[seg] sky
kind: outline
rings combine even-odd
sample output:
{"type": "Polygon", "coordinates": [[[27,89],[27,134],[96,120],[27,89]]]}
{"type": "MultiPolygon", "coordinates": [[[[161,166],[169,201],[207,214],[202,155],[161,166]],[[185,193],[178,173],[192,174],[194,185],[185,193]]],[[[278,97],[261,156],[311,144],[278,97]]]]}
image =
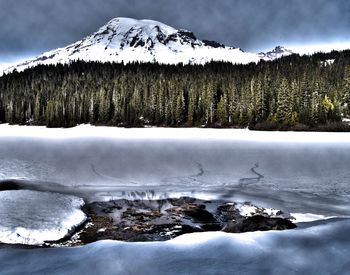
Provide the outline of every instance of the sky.
{"type": "Polygon", "coordinates": [[[199,39],[215,40],[230,46],[239,47],[246,51],[257,52],[268,50],[278,45],[286,46],[292,49],[313,45],[323,45],[328,48],[331,43],[343,47],[350,45],[350,1],[344,0],[226,0],[90,0],[0,0],[0,67],[7,63],[35,56],[47,51],[73,43],[94,32],[111,19],[117,17],[130,17],[140,19],[153,19],[177,28],[192,30],[199,39]]]}

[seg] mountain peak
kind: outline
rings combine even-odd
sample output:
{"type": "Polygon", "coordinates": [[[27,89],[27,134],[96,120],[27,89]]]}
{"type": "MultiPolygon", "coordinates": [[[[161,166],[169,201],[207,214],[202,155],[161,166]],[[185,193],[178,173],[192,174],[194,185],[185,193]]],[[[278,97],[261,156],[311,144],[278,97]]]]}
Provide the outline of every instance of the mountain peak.
{"type": "Polygon", "coordinates": [[[283,46],[277,46],[270,52],[278,54],[279,53],[288,53],[292,54],[293,53],[292,51],[288,49],[283,46]]]}
{"type": "Polygon", "coordinates": [[[114,31],[118,33],[122,33],[129,34],[135,31],[143,32],[149,35],[151,35],[154,33],[162,32],[165,36],[176,32],[177,30],[167,25],[157,21],[147,19],[139,20],[131,18],[122,17],[118,17],[111,20],[106,24],[99,29],[95,34],[103,33],[109,30],[114,31]]]}
{"type": "Polygon", "coordinates": [[[124,17],[117,17],[112,19],[103,26],[116,26],[120,25],[125,26],[148,26],[152,27],[157,26],[167,29],[171,32],[174,31],[176,31],[177,30],[161,22],[149,19],[139,19],[124,17]]]}
{"type": "Polygon", "coordinates": [[[284,56],[287,56],[293,54],[293,52],[292,51],[288,49],[283,46],[276,46],[275,48],[270,51],[266,52],[261,52],[258,54],[261,59],[267,60],[271,60],[280,58],[284,56]]]}
{"type": "Polygon", "coordinates": [[[109,48],[122,50],[127,47],[138,48],[136,47],[144,48],[152,52],[157,46],[166,46],[173,51],[178,49],[180,45],[185,46],[189,45],[192,47],[203,45],[195,36],[192,32],[183,29],[179,30],[157,21],[147,19],[139,20],[130,18],[118,17],[110,21],[91,36],[84,39],[91,42],[91,44],[104,43],[105,49],[109,48]],[[171,45],[173,44],[179,44],[177,45],[171,45]]]}
{"type": "Polygon", "coordinates": [[[270,52],[258,54],[245,52],[238,48],[228,47],[218,42],[207,40],[199,40],[192,31],[181,29],[177,29],[160,22],[148,19],[141,20],[123,17],[118,17],[111,20],[101,27],[95,32],[79,41],[68,46],[47,52],[32,60],[23,62],[4,71],[9,73],[15,69],[19,71],[42,64],[49,64],[68,63],[77,60],[107,62],[122,62],[126,63],[135,62],[157,62],[163,64],[204,64],[211,61],[223,61],[240,64],[244,64],[252,62],[257,62],[261,59],[270,60],[292,53],[280,45],[270,52]]]}

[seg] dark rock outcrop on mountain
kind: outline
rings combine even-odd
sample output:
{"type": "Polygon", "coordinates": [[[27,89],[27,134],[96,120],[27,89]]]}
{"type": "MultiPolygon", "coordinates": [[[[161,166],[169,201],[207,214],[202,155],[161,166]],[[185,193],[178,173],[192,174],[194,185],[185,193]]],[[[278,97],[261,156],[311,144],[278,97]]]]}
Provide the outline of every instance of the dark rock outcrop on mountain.
{"type": "Polygon", "coordinates": [[[218,42],[209,40],[203,40],[203,43],[207,46],[213,47],[216,48],[223,48],[226,46],[218,42]]]}

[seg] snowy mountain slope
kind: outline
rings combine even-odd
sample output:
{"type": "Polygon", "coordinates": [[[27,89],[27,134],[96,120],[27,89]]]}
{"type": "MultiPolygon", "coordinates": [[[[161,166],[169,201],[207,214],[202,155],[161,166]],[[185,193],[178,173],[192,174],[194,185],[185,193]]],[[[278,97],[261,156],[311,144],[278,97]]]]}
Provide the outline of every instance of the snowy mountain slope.
{"type": "Polygon", "coordinates": [[[285,48],[275,49],[275,52],[263,54],[247,53],[238,48],[228,47],[214,41],[202,40],[197,39],[192,32],[185,30],[177,30],[160,22],[149,20],[139,20],[128,18],[114,18],[96,32],[75,43],[68,46],[47,52],[31,60],[13,66],[5,70],[5,72],[10,72],[15,69],[18,71],[41,64],[47,64],[68,63],[75,60],[95,61],[106,62],[122,62],[126,63],[138,61],[141,62],[158,62],[164,64],[176,64],[180,63],[191,64],[203,64],[212,61],[225,61],[235,63],[244,64],[252,62],[257,62],[261,59],[267,60],[277,58],[283,55],[280,51],[285,48]]]}

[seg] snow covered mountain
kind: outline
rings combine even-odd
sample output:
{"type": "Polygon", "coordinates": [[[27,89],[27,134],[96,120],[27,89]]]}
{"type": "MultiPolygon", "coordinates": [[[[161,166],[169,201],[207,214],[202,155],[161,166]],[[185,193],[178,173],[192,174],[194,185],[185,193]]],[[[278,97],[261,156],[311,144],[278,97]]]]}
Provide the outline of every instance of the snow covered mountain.
{"type": "Polygon", "coordinates": [[[294,53],[290,50],[285,48],[286,47],[280,46],[278,46],[273,49],[273,50],[266,52],[262,52],[257,55],[262,59],[267,61],[276,59],[293,54],[294,53]]]}
{"type": "Polygon", "coordinates": [[[47,64],[68,63],[75,60],[95,61],[106,62],[122,62],[127,63],[136,61],[143,62],[158,62],[164,64],[176,64],[180,63],[191,64],[203,64],[212,61],[226,61],[234,63],[246,64],[252,62],[257,62],[261,59],[268,60],[282,56],[285,49],[280,47],[271,52],[264,54],[247,53],[238,48],[228,47],[214,41],[200,40],[191,32],[186,30],[178,30],[171,27],[160,22],[149,20],[139,20],[128,18],[114,18],[96,32],[71,45],[44,53],[34,59],[13,66],[5,70],[5,72],[10,72],[15,69],[18,71],[41,64],[47,64]]]}

